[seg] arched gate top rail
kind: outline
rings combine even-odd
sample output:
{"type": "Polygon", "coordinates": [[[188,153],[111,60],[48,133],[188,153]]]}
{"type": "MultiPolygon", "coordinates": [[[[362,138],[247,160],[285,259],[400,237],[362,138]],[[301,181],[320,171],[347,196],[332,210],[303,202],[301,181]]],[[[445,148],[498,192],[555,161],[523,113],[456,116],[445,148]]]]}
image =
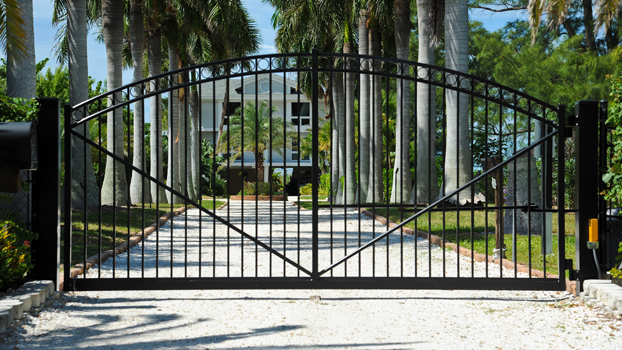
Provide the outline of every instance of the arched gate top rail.
{"type": "Polygon", "coordinates": [[[402,79],[457,91],[517,111],[557,129],[557,123],[546,119],[546,112],[559,112],[557,107],[519,91],[479,77],[445,68],[409,61],[385,57],[331,53],[320,53],[315,51],[311,53],[293,53],[260,55],[222,60],[184,68],[169,72],[128,84],[80,103],[72,107],[73,115],[73,128],[117,108],[121,108],[151,97],[177,89],[182,89],[214,81],[261,74],[296,72],[311,72],[315,70],[324,73],[336,72],[378,75],[398,79],[402,79]],[[91,114],[83,113],[92,106],[97,106],[97,111],[91,114]],[[313,67],[312,62],[316,53],[319,66],[313,67]],[[373,69],[379,65],[381,69],[373,69]]]}

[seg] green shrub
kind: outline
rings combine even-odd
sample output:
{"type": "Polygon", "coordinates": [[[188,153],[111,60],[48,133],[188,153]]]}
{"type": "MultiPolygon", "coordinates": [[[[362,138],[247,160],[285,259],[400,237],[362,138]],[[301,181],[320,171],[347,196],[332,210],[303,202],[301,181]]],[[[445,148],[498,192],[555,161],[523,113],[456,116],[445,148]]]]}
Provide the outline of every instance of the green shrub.
{"type": "Polygon", "coordinates": [[[5,291],[10,288],[14,288],[19,287],[23,280],[25,275],[32,266],[30,255],[30,242],[36,238],[36,234],[21,228],[16,224],[11,221],[6,221],[0,224],[0,291],[5,291]]]}
{"type": "Polygon", "coordinates": [[[603,193],[606,200],[612,201],[612,205],[618,207],[622,205],[622,77],[615,78],[608,76],[611,83],[611,92],[612,100],[609,105],[607,124],[614,129],[611,133],[613,148],[609,169],[603,176],[602,180],[606,183],[608,187],[603,193]]]}
{"type": "Polygon", "coordinates": [[[299,191],[300,195],[312,195],[312,185],[313,184],[309,183],[300,188],[299,191]]]}
{"type": "Polygon", "coordinates": [[[283,195],[282,187],[280,188],[272,183],[264,182],[245,182],[243,189],[237,195],[258,195],[269,196],[270,194],[275,195],[283,195]],[[271,186],[273,190],[271,192],[271,186]]]}

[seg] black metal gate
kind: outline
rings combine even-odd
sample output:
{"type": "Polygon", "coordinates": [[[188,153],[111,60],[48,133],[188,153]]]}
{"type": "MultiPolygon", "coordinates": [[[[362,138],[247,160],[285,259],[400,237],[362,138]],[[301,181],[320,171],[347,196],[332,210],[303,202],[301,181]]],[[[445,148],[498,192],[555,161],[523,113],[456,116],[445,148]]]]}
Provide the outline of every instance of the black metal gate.
{"type": "Polygon", "coordinates": [[[387,58],[315,52],[310,53],[265,55],[232,59],[185,68],[130,84],[65,110],[65,141],[64,276],[66,290],[155,289],[297,288],[528,289],[564,290],[566,285],[564,174],[565,109],[477,77],[433,66],[387,58]],[[143,231],[166,211],[171,220],[165,225],[155,224],[143,231]],[[161,116],[168,120],[168,130],[162,130],[161,116]],[[378,215],[391,220],[372,220],[378,215]]]}

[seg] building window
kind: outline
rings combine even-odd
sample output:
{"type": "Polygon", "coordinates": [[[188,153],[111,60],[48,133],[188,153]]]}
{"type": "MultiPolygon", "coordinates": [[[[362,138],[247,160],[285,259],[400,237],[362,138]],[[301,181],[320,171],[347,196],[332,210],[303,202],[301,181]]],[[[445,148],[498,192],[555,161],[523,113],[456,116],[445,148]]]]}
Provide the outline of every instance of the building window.
{"type": "Polygon", "coordinates": [[[308,102],[303,102],[299,103],[295,102],[291,102],[291,115],[294,116],[306,116],[306,117],[310,116],[310,103],[308,102]]]}

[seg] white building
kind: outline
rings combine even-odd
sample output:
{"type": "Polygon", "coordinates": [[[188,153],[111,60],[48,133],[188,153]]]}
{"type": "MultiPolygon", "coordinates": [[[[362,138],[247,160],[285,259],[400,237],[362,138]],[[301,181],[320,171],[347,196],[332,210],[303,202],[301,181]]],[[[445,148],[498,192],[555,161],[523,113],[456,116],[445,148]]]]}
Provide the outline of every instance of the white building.
{"type": "MultiPolygon", "coordinates": [[[[244,104],[257,101],[257,107],[265,100],[278,110],[272,116],[285,117],[291,124],[297,133],[295,140],[288,145],[283,157],[277,153],[275,149],[284,147],[275,145],[270,157],[269,149],[264,154],[264,181],[268,181],[270,175],[273,171],[280,172],[286,171],[292,175],[292,180],[288,189],[291,195],[296,190],[298,183],[303,184],[311,182],[311,160],[309,156],[301,157],[299,148],[297,144],[298,139],[303,140],[311,130],[311,101],[303,94],[298,92],[297,81],[287,78],[282,75],[272,74],[272,80],[269,74],[263,74],[256,76],[229,79],[229,101],[224,120],[223,135],[227,132],[228,117],[244,104]]],[[[201,86],[201,137],[213,143],[217,140],[224,107],[226,80],[219,80],[214,83],[206,83],[201,86]]],[[[249,183],[257,180],[254,153],[246,152],[243,156],[230,163],[230,170],[225,169],[224,176],[228,181],[230,194],[236,194],[242,189],[242,175],[249,183]]],[[[325,114],[320,112],[320,117],[325,114]]]]}

